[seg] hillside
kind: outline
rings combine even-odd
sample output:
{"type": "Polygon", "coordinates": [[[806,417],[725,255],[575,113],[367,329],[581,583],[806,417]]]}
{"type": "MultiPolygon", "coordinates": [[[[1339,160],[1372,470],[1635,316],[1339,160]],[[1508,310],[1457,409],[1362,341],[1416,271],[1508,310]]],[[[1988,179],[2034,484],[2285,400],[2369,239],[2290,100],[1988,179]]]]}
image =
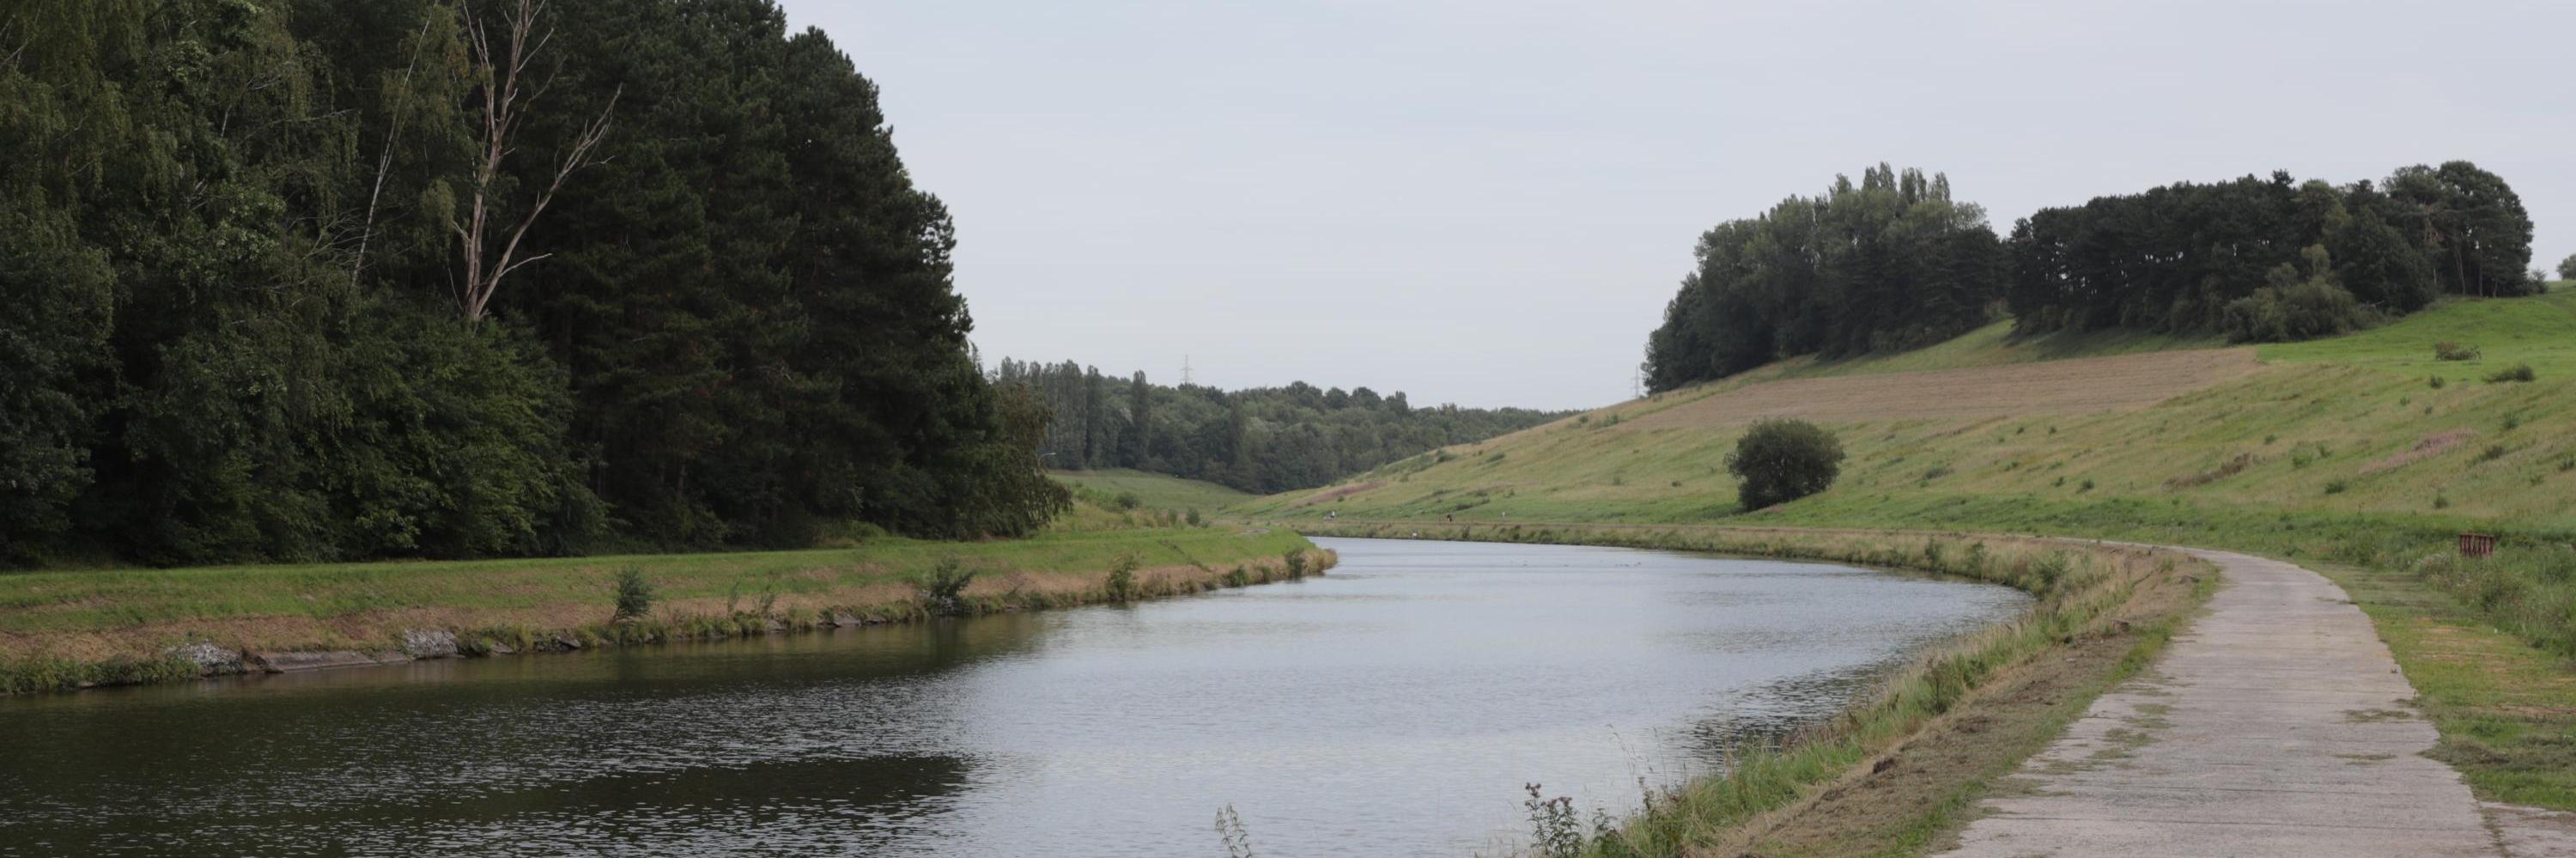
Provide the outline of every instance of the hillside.
{"type": "Polygon", "coordinates": [[[1337,515],[1330,528],[1542,542],[1585,539],[1646,524],[1888,528],[2111,538],[2226,549],[2288,558],[2332,576],[2368,616],[2420,695],[2412,700],[2442,736],[2433,756],[2457,767],[2483,798],[2576,811],[2576,596],[2576,351],[2576,293],[2448,303],[2387,327],[2339,338],[2255,349],[2188,349],[2119,356],[2136,343],[2010,342],[1989,328],[1922,351],[1831,368],[1786,365],[1625,403],[1486,442],[1416,456],[1325,489],[1280,494],[1229,509],[1232,516],[1292,523],[1337,515]],[[1748,421],[1767,414],[1808,416],[1838,435],[1847,454],[1838,483],[1821,494],[1751,514],[1740,510],[1724,461],[1748,421]],[[2454,535],[2469,529],[2500,534],[2501,546],[2491,561],[2456,560],[2454,535]],[[2433,361],[2431,344],[2442,339],[2478,347],[2478,360],[2433,361]],[[2534,382],[2488,382],[2490,374],[2525,364],[2538,374],[2534,382]],[[2046,361],[2043,350],[2113,356],[2046,361]]]}
{"type": "Polygon", "coordinates": [[[1193,511],[1212,512],[1254,497],[1248,493],[1213,483],[1129,469],[1104,469],[1095,471],[1058,470],[1048,472],[1051,477],[1096,501],[1111,505],[1119,504],[1122,498],[1133,497],[1137,507],[1180,512],[1193,511]]]}
{"type": "Polygon", "coordinates": [[[2576,430],[2576,293],[2528,298],[2453,302],[2390,326],[2347,337],[2251,350],[2194,350],[2034,363],[2032,353],[2064,343],[2012,347],[1987,328],[1923,353],[1976,356],[1982,366],[1797,379],[1791,366],[1754,373],[1757,381],[1731,380],[1636,400],[1478,444],[1455,446],[1386,466],[1327,489],[1274,496],[1235,510],[1249,516],[1295,518],[1337,510],[1344,518],[1704,522],[1740,515],[1723,461],[1744,423],[1765,416],[1802,416],[1830,425],[1849,452],[1841,482],[1824,494],[1759,516],[1812,522],[1926,518],[1926,510],[1967,500],[2006,501],[2028,513],[2121,500],[2175,508],[2400,516],[2445,525],[2480,520],[2527,530],[2576,530],[2576,430]],[[2479,360],[2435,362],[2430,344],[2446,339],[2479,346],[2479,360]],[[2536,368],[2536,383],[2487,383],[2487,375],[2521,363],[2536,368]]]}

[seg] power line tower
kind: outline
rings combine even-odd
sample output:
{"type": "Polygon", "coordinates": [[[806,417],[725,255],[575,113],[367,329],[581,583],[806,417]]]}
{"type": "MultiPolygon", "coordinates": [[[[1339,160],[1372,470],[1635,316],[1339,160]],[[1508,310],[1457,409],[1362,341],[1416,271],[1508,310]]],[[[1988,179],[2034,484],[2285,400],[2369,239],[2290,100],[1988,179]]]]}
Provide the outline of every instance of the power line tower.
{"type": "Polygon", "coordinates": [[[1188,355],[1185,354],[1184,363],[1181,372],[1182,377],[1181,382],[1182,386],[1189,386],[1194,383],[1193,374],[1188,355]]]}

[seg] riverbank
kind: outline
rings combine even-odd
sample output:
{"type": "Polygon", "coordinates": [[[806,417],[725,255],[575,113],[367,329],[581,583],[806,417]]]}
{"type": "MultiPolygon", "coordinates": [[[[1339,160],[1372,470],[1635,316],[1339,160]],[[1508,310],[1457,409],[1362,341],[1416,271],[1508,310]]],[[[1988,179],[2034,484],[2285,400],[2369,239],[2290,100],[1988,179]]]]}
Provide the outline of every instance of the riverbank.
{"type": "Polygon", "coordinates": [[[1582,833],[1583,854],[1608,856],[1697,854],[1828,855],[1913,854],[1955,833],[2023,760],[2047,745],[2098,696],[2150,663],[2184,619],[2217,585],[2215,566],[2175,552],[2065,540],[1891,531],[1550,524],[1488,525],[1338,521],[1300,524],[1308,534],[1602,545],[1807,559],[1924,571],[2014,586],[2037,598],[2024,615],[1925,655],[1840,716],[1771,747],[1744,749],[1726,772],[1648,795],[1645,811],[1617,825],[1582,833]]]}
{"type": "Polygon", "coordinates": [[[771,552],[165,569],[73,570],[0,574],[0,694],[187,679],[211,675],[577,649],[606,645],[748,636],[843,626],[914,621],[943,613],[980,614],[1162,597],[1318,574],[1335,559],[1291,531],[1237,527],[1169,527],[1051,532],[1027,539],[961,543],[881,538],[853,548],[771,552]],[[614,618],[616,578],[631,568],[657,593],[650,611],[623,622],[614,618]],[[953,600],[934,593],[937,573],[952,568],[974,576],[953,600]]]}

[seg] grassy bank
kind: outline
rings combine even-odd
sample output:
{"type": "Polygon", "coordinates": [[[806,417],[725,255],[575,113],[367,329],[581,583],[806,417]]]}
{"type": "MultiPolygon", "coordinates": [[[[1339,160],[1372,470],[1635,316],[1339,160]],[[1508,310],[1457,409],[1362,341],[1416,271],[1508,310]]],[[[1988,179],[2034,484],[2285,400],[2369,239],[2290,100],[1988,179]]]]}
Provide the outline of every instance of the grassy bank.
{"type": "Polygon", "coordinates": [[[2036,597],[2025,614],[1937,649],[1888,679],[1879,691],[1834,719],[1770,747],[1746,748],[1722,773],[1647,795],[1645,811],[1619,824],[1583,823],[1569,810],[1534,833],[1543,854],[1621,856],[1711,854],[1822,855],[1912,854],[1965,822],[1976,801],[2083,710],[2090,700],[2146,663],[2216,578],[2207,564],[2176,554],[2048,540],[1894,532],[1604,525],[1470,525],[1340,521],[1308,527],[1313,534],[1469,539],[1710,551],[1914,569],[2014,586],[2036,597]]]}
{"type": "Polygon", "coordinates": [[[1943,386],[1908,397],[1902,383],[1871,388],[1901,394],[1858,410],[1846,399],[1827,423],[1849,453],[1840,480],[1825,493],[1760,513],[1741,512],[1723,463],[1746,419],[1710,404],[1775,402],[1751,393],[1769,384],[1813,385],[1837,378],[1742,379],[1641,399],[1495,440],[1436,451],[1324,489],[1265,498],[1234,507],[1232,514],[1306,527],[1319,518],[1496,525],[1544,522],[1890,528],[2113,538],[2229,549],[2295,560],[2361,582],[2353,597],[2372,613],[2443,736],[2444,752],[2485,798],[2576,810],[2576,519],[2576,305],[2576,292],[2517,299],[2457,300],[2368,333],[2258,350],[2264,363],[2157,401],[2061,413],[1938,414],[1945,398],[2011,399],[2038,368],[2060,366],[2074,380],[2104,372],[2098,362],[2031,363],[2052,353],[2099,353],[2196,343],[2012,341],[1993,328],[1925,352],[1814,369],[1840,375],[1944,367],[1943,386]],[[2501,535],[2501,551],[2488,561],[2456,558],[2455,535],[2471,530],[2501,535]],[[2477,347],[2474,360],[2436,360],[2431,344],[2445,340],[2477,347]],[[1999,365],[1989,391],[1956,374],[1999,365]],[[2536,381],[2491,380],[2502,370],[2528,365],[2536,381]]]}
{"type": "Polygon", "coordinates": [[[208,653],[401,652],[407,631],[452,633],[464,654],[770,633],[833,624],[906,621],[941,613],[982,613],[1145,598],[1268,581],[1327,568],[1332,558],[1288,530],[1173,526],[1115,530],[1059,530],[1028,539],[964,543],[877,539],[849,549],[473,561],[52,571],[0,575],[0,691],[16,692],[193,677],[209,666],[173,654],[182,647],[208,653]],[[650,613],[631,621],[612,621],[616,578],[636,569],[657,593],[650,613]],[[952,600],[937,593],[937,573],[954,569],[974,576],[952,600]]]}

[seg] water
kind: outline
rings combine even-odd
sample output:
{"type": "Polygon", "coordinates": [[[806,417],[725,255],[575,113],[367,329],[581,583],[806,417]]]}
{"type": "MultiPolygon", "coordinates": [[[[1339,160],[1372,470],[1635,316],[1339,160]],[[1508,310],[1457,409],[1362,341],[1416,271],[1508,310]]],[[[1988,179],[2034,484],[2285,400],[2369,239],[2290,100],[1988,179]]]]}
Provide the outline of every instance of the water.
{"type": "Polygon", "coordinates": [[[1331,576],[1122,608],[1103,607],[717,644],[476,660],[0,700],[0,855],[771,855],[1110,856],[1222,854],[1212,816],[1232,803],[1263,855],[1469,855],[1519,829],[1524,781],[1618,813],[1635,807],[1639,777],[1661,784],[1711,769],[1734,740],[1784,729],[1834,711],[1913,649],[2011,614],[2024,598],[2003,588],[1816,565],[1597,548],[1319,539],[1343,558],[1331,576]]]}

